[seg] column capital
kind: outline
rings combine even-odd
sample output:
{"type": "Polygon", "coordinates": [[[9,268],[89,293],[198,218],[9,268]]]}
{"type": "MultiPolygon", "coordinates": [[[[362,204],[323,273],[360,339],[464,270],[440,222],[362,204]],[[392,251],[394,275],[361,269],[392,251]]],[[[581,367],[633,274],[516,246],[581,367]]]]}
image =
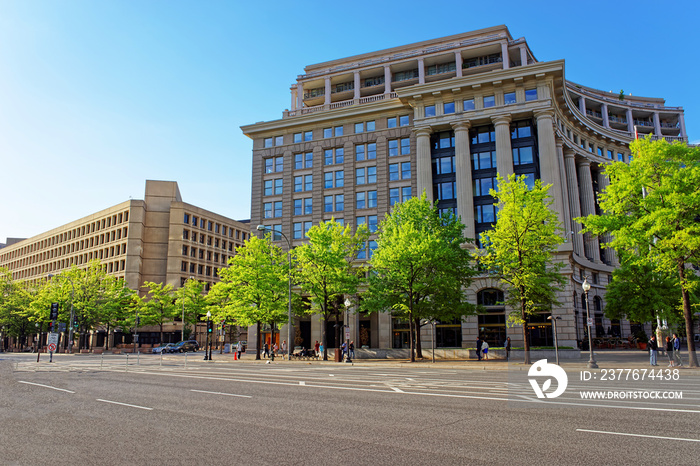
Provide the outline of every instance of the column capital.
{"type": "Polygon", "coordinates": [[[454,131],[460,131],[464,130],[468,131],[471,127],[471,122],[467,120],[468,121],[461,121],[452,123],[451,125],[454,131]]]}
{"type": "Polygon", "coordinates": [[[538,121],[541,119],[547,118],[552,119],[554,118],[554,111],[550,109],[545,109],[543,110],[537,110],[533,111],[533,114],[538,121]]]}
{"type": "Polygon", "coordinates": [[[414,128],[413,131],[416,137],[424,136],[428,136],[429,137],[433,132],[431,127],[420,127],[418,128],[414,128]]]}
{"type": "Polygon", "coordinates": [[[565,158],[570,159],[574,159],[575,153],[576,152],[572,149],[568,147],[567,147],[563,149],[563,154],[565,158]]]}
{"type": "Polygon", "coordinates": [[[590,167],[591,163],[592,162],[588,159],[584,157],[578,161],[578,165],[581,166],[586,167],[590,167]]]}
{"type": "Polygon", "coordinates": [[[492,122],[495,126],[502,125],[509,125],[511,121],[511,116],[509,115],[496,115],[491,117],[492,122]]]}
{"type": "Polygon", "coordinates": [[[555,140],[555,144],[558,150],[562,150],[563,148],[563,142],[560,138],[556,138],[555,140]]]}

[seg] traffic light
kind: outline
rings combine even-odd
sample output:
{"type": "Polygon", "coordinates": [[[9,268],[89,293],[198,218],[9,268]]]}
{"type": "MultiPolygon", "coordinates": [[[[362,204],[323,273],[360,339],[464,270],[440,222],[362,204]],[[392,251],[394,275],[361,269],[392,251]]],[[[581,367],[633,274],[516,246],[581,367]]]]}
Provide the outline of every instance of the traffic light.
{"type": "Polygon", "coordinates": [[[212,333],[213,329],[213,321],[209,320],[208,322],[207,320],[207,331],[208,333],[212,333]]]}
{"type": "Polygon", "coordinates": [[[53,332],[53,322],[49,321],[51,322],[48,322],[48,329],[49,333],[53,332]]]}
{"type": "Polygon", "coordinates": [[[58,313],[59,303],[53,303],[51,304],[50,315],[50,319],[53,320],[57,319],[58,315],[58,313]]]}
{"type": "Polygon", "coordinates": [[[136,326],[139,326],[140,324],[140,316],[137,315],[136,318],[136,326]]]}
{"type": "Polygon", "coordinates": [[[79,323],[77,319],[75,321],[74,319],[73,325],[76,331],[79,327],[79,323]]]}

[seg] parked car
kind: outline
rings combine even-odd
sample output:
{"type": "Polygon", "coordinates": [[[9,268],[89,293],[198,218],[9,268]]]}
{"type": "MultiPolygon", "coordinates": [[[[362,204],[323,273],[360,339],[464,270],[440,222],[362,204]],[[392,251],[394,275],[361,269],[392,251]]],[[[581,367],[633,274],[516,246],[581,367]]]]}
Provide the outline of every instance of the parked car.
{"type": "Polygon", "coordinates": [[[199,348],[199,343],[195,340],[189,340],[185,341],[181,341],[176,344],[170,348],[169,347],[169,352],[173,353],[177,352],[181,353],[186,352],[191,352],[189,351],[196,352],[199,348]]]}
{"type": "Polygon", "coordinates": [[[171,352],[170,349],[171,348],[175,346],[175,344],[171,343],[164,343],[159,346],[152,349],[152,353],[155,354],[167,353],[171,352]]]}

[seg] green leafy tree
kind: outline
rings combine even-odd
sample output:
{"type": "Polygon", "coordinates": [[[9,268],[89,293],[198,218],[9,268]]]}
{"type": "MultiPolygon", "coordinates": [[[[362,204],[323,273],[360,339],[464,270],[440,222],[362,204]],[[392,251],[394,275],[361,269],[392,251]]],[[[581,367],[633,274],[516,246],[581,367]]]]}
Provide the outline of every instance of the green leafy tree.
{"type": "MultiPolygon", "coordinates": [[[[21,346],[26,344],[27,336],[35,330],[34,321],[30,308],[31,303],[34,298],[31,290],[25,282],[13,280],[12,273],[6,268],[0,268],[0,324],[3,338],[9,336],[18,337],[21,346]]],[[[4,340],[0,344],[4,344],[4,340]]]]}
{"type": "Polygon", "coordinates": [[[420,319],[436,319],[442,321],[450,321],[475,312],[474,306],[467,302],[464,290],[469,286],[474,275],[471,256],[465,246],[470,242],[463,235],[464,225],[451,213],[440,215],[436,206],[432,206],[425,195],[420,198],[413,198],[401,204],[395,204],[393,210],[380,224],[376,250],[370,260],[371,270],[367,292],[363,294],[362,308],[369,311],[391,312],[409,322],[411,361],[415,362],[416,356],[420,357],[420,319]]]}
{"type": "Polygon", "coordinates": [[[364,246],[370,233],[365,225],[358,227],[354,235],[350,226],[342,226],[333,219],[311,227],[307,233],[309,242],[298,247],[293,251],[297,266],[296,278],[302,291],[310,297],[311,311],[322,315],[324,323],[322,327],[322,341],[324,348],[323,358],[327,361],[327,339],[325,329],[332,311],[338,309],[339,303],[343,301],[343,296],[355,294],[365,274],[365,268],[356,264],[357,254],[364,246]]]}
{"type": "MultiPolygon", "coordinates": [[[[163,343],[163,327],[165,323],[172,322],[177,314],[177,307],[174,302],[174,294],[172,285],[146,281],[144,285],[148,290],[147,295],[141,299],[138,307],[140,319],[140,325],[155,325],[159,326],[160,332],[160,343],[163,343]]],[[[135,319],[134,315],[131,319],[135,319]]]]}
{"type": "Polygon", "coordinates": [[[561,264],[553,263],[552,259],[557,247],[563,240],[559,233],[561,228],[556,214],[551,208],[553,201],[548,192],[551,185],[543,186],[538,179],[530,190],[523,176],[510,175],[507,181],[499,176],[497,180],[498,190],[491,190],[490,194],[497,200],[497,221],[491,230],[481,236],[486,252],[480,259],[483,268],[498,277],[506,291],[505,302],[515,310],[508,315],[508,323],[522,325],[526,364],[530,363],[530,341],[527,326],[528,316],[544,311],[550,310],[552,305],[558,304],[555,296],[565,283],[565,279],[559,272],[561,264]]]}
{"type": "Polygon", "coordinates": [[[200,321],[210,303],[204,293],[205,283],[194,279],[188,279],[182,287],[178,288],[175,292],[176,300],[176,305],[181,314],[184,309],[184,321],[183,323],[185,336],[185,340],[191,331],[189,324],[195,329],[194,337],[196,340],[196,323],[200,321]]]}
{"type": "MultiPolygon", "coordinates": [[[[139,302],[137,292],[129,288],[123,278],[116,278],[112,276],[107,276],[103,279],[104,299],[99,314],[99,322],[104,328],[107,334],[113,333],[115,328],[129,326],[133,320],[132,317],[139,302]]],[[[105,338],[105,349],[109,349],[108,344],[109,338],[105,338]]]]}
{"type": "Polygon", "coordinates": [[[606,166],[605,173],[610,179],[610,185],[600,194],[599,201],[603,215],[592,215],[579,220],[585,225],[585,231],[598,235],[609,233],[614,237],[605,246],[637,258],[634,262],[639,264],[650,263],[660,273],[667,276],[674,275],[677,291],[681,298],[683,316],[685,323],[690,365],[696,367],[698,363],[695,348],[693,328],[692,296],[699,284],[689,266],[700,264],[700,148],[692,148],[680,143],[668,144],[665,140],[653,141],[645,139],[634,141],[630,146],[635,158],[628,164],[617,162],[606,166]]]}
{"type": "Polygon", "coordinates": [[[255,359],[260,359],[260,354],[262,335],[262,323],[269,324],[273,330],[275,325],[287,322],[288,289],[288,276],[289,270],[287,254],[280,248],[270,242],[269,235],[262,239],[253,236],[237,249],[236,255],[229,259],[227,268],[220,270],[221,282],[217,283],[209,294],[208,299],[211,304],[213,319],[233,322],[237,325],[246,327],[256,325],[258,346],[255,359]]]}

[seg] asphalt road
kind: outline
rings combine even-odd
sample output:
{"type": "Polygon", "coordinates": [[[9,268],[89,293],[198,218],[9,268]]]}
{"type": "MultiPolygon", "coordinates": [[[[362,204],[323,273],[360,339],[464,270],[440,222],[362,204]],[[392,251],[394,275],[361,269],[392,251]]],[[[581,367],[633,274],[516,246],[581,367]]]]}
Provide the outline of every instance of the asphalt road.
{"type": "Polygon", "coordinates": [[[527,368],[514,366],[503,370],[474,370],[469,368],[387,364],[230,363],[206,362],[190,354],[185,368],[183,354],[170,357],[143,356],[126,364],[124,356],[94,357],[57,356],[54,363],[37,363],[34,355],[14,355],[0,362],[0,464],[231,464],[354,465],[425,464],[447,465],[484,464],[698,464],[700,449],[700,377],[696,371],[681,372],[678,380],[581,381],[578,369],[568,371],[568,391],[554,400],[538,400],[527,379],[527,368]],[[580,400],[578,390],[611,390],[682,390],[682,400],[580,400]]]}

